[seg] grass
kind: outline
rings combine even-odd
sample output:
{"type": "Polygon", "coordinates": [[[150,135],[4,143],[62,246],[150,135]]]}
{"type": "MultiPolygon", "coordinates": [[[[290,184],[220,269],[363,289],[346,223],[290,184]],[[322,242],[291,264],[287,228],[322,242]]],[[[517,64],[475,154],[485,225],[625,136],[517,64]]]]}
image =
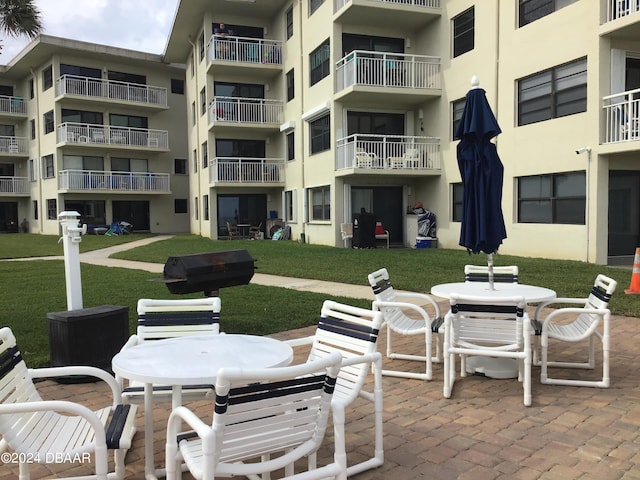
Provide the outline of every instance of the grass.
{"type": "MultiPolygon", "coordinates": [[[[435,284],[461,280],[463,267],[466,263],[486,265],[486,255],[468,255],[463,249],[395,249],[355,250],[297,243],[293,241],[215,241],[192,235],[179,235],[171,239],[117,254],[118,258],[164,264],[168,256],[233,249],[246,249],[256,259],[257,272],[365,285],[367,274],[383,266],[388,267],[396,288],[426,292],[435,284]]],[[[14,331],[29,365],[34,367],[48,365],[49,355],[47,313],[67,310],[63,260],[34,260],[28,262],[16,261],[0,262],[0,279],[3,295],[0,324],[10,326],[14,331]]],[[[357,300],[259,285],[249,285],[221,289],[223,330],[230,333],[266,334],[315,324],[322,300],[329,298],[364,307],[370,307],[370,299],[357,300]]],[[[585,297],[597,273],[604,273],[618,281],[618,289],[610,305],[613,312],[620,315],[640,316],[640,296],[623,294],[631,279],[631,271],[580,262],[496,255],[494,260],[496,265],[519,265],[521,283],[541,285],[556,290],[561,297],[585,297]]],[[[138,298],[174,298],[161,283],[148,281],[159,275],[143,271],[82,264],[83,306],[120,305],[129,307],[130,331],[135,331],[135,307],[138,298]]],[[[63,255],[63,249],[56,236],[21,234],[0,235],[0,258],[18,258],[63,255]]],[[[143,238],[139,233],[119,237],[85,236],[80,244],[80,251],[88,251],[143,238]]]]}

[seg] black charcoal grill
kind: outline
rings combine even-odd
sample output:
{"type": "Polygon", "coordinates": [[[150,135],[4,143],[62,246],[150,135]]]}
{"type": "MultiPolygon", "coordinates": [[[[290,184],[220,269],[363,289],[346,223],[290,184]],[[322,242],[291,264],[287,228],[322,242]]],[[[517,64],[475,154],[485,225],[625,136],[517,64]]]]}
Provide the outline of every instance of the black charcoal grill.
{"type": "Polygon", "coordinates": [[[169,257],[166,262],[163,271],[164,277],[156,280],[165,283],[169,291],[174,294],[183,294],[201,291],[207,296],[216,296],[219,289],[226,287],[249,284],[253,276],[255,267],[253,257],[245,250],[230,250],[225,251],[173,256],[169,257]]]}

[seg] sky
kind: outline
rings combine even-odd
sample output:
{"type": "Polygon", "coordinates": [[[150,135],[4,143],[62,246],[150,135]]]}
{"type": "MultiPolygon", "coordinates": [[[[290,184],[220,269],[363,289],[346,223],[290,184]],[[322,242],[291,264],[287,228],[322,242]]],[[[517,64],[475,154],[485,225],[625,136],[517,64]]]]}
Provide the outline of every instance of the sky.
{"type": "MultiPolygon", "coordinates": [[[[163,53],[177,6],[179,0],[35,0],[35,4],[41,13],[44,27],[42,33],[48,35],[159,54],[163,53]]],[[[31,41],[26,37],[12,38],[2,35],[0,37],[3,48],[0,54],[0,64],[7,64],[31,41]]]]}

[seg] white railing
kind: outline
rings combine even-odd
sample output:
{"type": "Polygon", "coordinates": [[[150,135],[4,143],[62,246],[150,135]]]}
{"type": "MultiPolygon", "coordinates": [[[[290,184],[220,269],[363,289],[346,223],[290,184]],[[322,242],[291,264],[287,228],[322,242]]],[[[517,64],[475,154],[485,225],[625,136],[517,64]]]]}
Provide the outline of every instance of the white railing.
{"type": "Polygon", "coordinates": [[[70,75],[63,75],[56,81],[56,95],[62,95],[66,94],[87,97],[96,97],[114,100],[121,100],[152,105],[167,106],[167,89],[162,87],[150,86],[124,82],[113,81],[99,78],[85,77],[70,75]]]}
{"type": "Polygon", "coordinates": [[[338,140],[336,146],[336,170],[349,169],[382,169],[429,170],[441,168],[440,153],[440,139],[435,137],[401,136],[391,135],[383,136],[375,135],[355,134],[338,140]]]}
{"type": "Polygon", "coordinates": [[[283,159],[256,158],[238,157],[215,157],[210,164],[210,181],[218,183],[280,183],[284,182],[284,167],[285,163],[283,159]]]}
{"type": "Polygon", "coordinates": [[[336,62],[336,82],[337,92],[352,85],[407,88],[418,89],[441,89],[441,62],[439,57],[355,50],[336,62]]]}
{"type": "Polygon", "coordinates": [[[603,97],[603,106],[605,113],[605,132],[604,143],[611,143],[633,141],[640,140],[640,89],[637,89],[603,97]]]}
{"type": "MultiPolygon", "coordinates": [[[[440,0],[375,0],[382,4],[412,6],[434,8],[440,8],[440,0]]],[[[352,0],[336,0],[336,12],[352,0]]]]}
{"type": "Polygon", "coordinates": [[[0,194],[4,193],[15,194],[29,194],[29,181],[27,177],[20,177],[0,176],[0,194]]]}
{"type": "Polygon", "coordinates": [[[640,2],[637,0],[608,0],[607,11],[607,21],[612,21],[635,13],[640,12],[640,2]]]}
{"type": "Polygon", "coordinates": [[[69,190],[95,190],[118,191],[145,192],[157,192],[170,193],[169,175],[161,173],[135,172],[120,172],[77,170],[64,170],[59,172],[59,188],[69,190]]]}
{"type": "Polygon", "coordinates": [[[22,97],[14,96],[8,96],[0,95],[0,113],[21,114],[26,114],[26,103],[22,97]]]}
{"type": "Polygon", "coordinates": [[[217,121],[280,125],[283,113],[283,101],[277,100],[250,98],[216,96],[210,103],[209,108],[210,122],[213,123],[217,121]]]}
{"type": "Polygon", "coordinates": [[[5,153],[25,154],[28,153],[28,139],[24,137],[0,136],[0,152],[5,153]]]}
{"type": "Polygon", "coordinates": [[[213,35],[210,39],[207,46],[207,58],[208,62],[220,60],[225,61],[249,63],[273,65],[282,65],[282,42],[278,41],[253,38],[213,35]]]}
{"type": "Polygon", "coordinates": [[[158,130],[88,124],[67,122],[57,126],[57,139],[58,143],[62,142],[79,144],[124,146],[133,147],[139,147],[160,148],[165,149],[169,148],[168,143],[168,132],[164,130],[158,130]]]}

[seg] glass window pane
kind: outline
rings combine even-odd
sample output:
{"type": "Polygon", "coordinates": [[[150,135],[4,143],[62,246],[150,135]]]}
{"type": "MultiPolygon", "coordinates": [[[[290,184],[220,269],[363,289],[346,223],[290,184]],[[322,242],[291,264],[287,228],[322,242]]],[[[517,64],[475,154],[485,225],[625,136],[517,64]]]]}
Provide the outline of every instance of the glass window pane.
{"type": "Polygon", "coordinates": [[[584,197],[586,192],[585,177],[585,173],[582,172],[578,173],[564,174],[554,175],[554,193],[556,198],[571,197],[578,197],[576,196],[584,197]]]}
{"type": "Polygon", "coordinates": [[[555,213],[554,217],[555,217],[554,223],[561,224],[572,224],[583,225],[585,222],[585,198],[579,199],[568,199],[556,200],[554,203],[555,213]]]}
{"type": "Polygon", "coordinates": [[[551,197],[552,190],[551,189],[551,177],[547,176],[533,176],[529,177],[523,177],[519,179],[519,199],[534,199],[547,198],[551,197]]]}
{"type": "Polygon", "coordinates": [[[519,216],[518,221],[521,223],[552,223],[552,215],[551,202],[550,200],[538,201],[528,201],[520,201],[519,216]]]}

